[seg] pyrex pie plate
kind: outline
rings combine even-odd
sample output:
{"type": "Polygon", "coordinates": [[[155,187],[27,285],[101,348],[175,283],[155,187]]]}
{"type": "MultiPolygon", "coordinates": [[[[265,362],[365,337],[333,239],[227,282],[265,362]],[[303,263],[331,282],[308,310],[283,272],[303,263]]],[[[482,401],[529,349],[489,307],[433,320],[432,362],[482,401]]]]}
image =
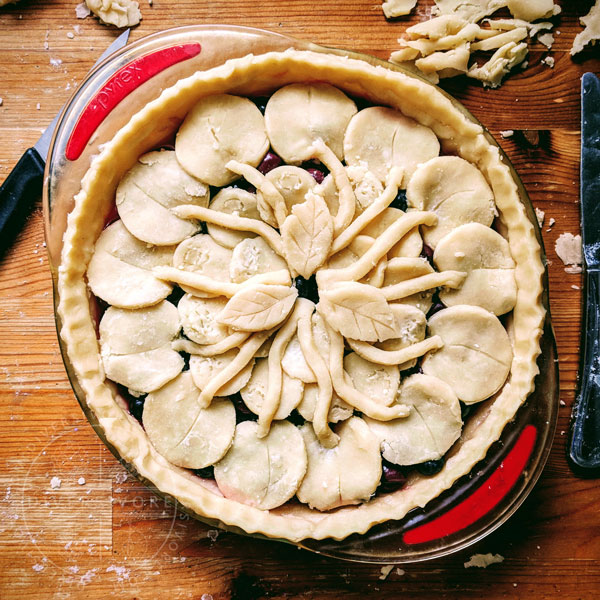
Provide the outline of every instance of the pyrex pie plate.
{"type": "MultiPolygon", "coordinates": [[[[74,94],[61,117],[50,151],[44,187],[44,219],[55,293],[55,307],[58,303],[56,282],[67,215],[73,207],[73,200],[92,158],[138,110],[179,79],[223,63],[230,58],[292,48],[345,55],[396,70],[403,69],[369,56],[328,48],[266,31],[232,26],[192,26],[173,29],[146,37],[114,54],[92,71],[74,94]]],[[[298,546],[340,559],[377,563],[407,563],[440,557],[473,544],[497,528],[516,511],[538,480],[550,450],[558,414],[558,376],[555,342],[550,322],[546,273],[544,280],[543,304],[547,312],[534,391],[504,430],[500,439],[491,446],[485,458],[448,490],[422,508],[411,510],[401,521],[390,521],[374,527],[363,535],[353,535],[343,540],[304,540],[298,546]]],[[[138,474],[107,441],[78,383],[63,343],[60,339],[65,366],[77,398],[90,423],[114,455],[137,477],[157,494],[170,499],[138,474]]],[[[542,248],[542,240],[532,206],[516,173],[512,170],[522,202],[542,248]]],[[[200,520],[238,533],[245,532],[184,510],[200,520]]],[[[479,122],[456,101],[451,101],[473,122],[479,122]]],[[[56,313],[57,327],[62,326],[56,313]]],[[[496,144],[486,131],[490,143],[496,144]]]]}

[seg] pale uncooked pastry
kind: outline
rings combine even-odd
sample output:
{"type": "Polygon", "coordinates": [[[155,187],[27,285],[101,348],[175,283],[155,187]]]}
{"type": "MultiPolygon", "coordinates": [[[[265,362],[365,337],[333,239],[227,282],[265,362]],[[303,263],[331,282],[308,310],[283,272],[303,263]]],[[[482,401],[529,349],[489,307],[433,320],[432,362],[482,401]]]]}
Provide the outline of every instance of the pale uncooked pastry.
{"type": "MultiPolygon", "coordinates": [[[[88,404],[98,419],[107,439],[145,478],[201,516],[254,533],[296,541],[306,538],[340,538],[366,532],[373,524],[401,519],[413,508],[426,505],[479,463],[533,388],[543,313],[540,303],[542,267],[534,231],[519,200],[517,186],[496,147],[492,146],[479,125],[472,121],[436,89],[403,73],[350,58],[293,50],[231,60],[224,66],[200,72],[161,94],[130,121],[94,160],[77,194],[66,232],[59,279],[59,313],[68,353],[88,404]],[[368,478],[371,488],[356,493],[336,491],[335,505],[347,497],[363,503],[360,507],[343,506],[332,512],[321,512],[295,501],[270,511],[238,502],[253,494],[251,488],[240,495],[222,496],[210,480],[200,479],[170,463],[156,451],[141,427],[126,413],[99,361],[98,347],[84,275],[96,241],[112,208],[116,185],[141,154],[159,146],[200,99],[215,93],[232,93],[254,98],[291,83],[304,83],[317,80],[333,83],[351,97],[368,97],[371,102],[396,108],[434,131],[445,152],[458,155],[480,169],[494,191],[503,234],[509,240],[519,286],[516,307],[509,319],[515,354],[508,381],[467,429],[441,473],[425,478],[413,469],[409,485],[390,493],[372,495],[378,483],[380,470],[365,478],[356,478],[353,459],[339,471],[361,486],[368,478]]],[[[316,406],[319,410],[319,421],[305,426],[322,434],[324,442],[333,394],[327,399],[327,378],[339,397],[365,415],[383,421],[409,417],[411,408],[397,402],[388,407],[377,403],[355,388],[343,368],[345,338],[321,319],[326,336],[321,336],[315,323],[306,329],[314,305],[296,297],[294,307],[307,307],[307,314],[296,314],[296,308],[274,328],[258,332],[230,332],[225,341],[204,345],[182,339],[171,346],[200,353],[225,349],[241,333],[236,356],[229,365],[206,383],[197,400],[199,408],[209,406],[214,395],[268,347],[272,337],[268,358],[281,354],[295,330],[302,331],[301,347],[309,357],[320,356],[316,406]]],[[[434,226],[437,217],[430,212],[410,211],[388,227],[353,264],[340,269],[317,268],[318,293],[327,295],[339,284],[369,280],[379,284],[382,269],[388,272],[390,250],[403,236],[419,225],[434,226]]],[[[306,152],[320,160],[333,175],[339,208],[329,209],[335,220],[335,237],[351,226],[356,212],[356,193],[350,183],[347,170],[323,140],[316,139],[306,152]]],[[[208,222],[237,231],[257,232],[280,256],[283,246],[280,234],[261,219],[249,219],[199,206],[183,206],[172,209],[176,216],[208,222]]],[[[174,267],[160,266],[187,276],[177,281],[195,284],[194,276],[213,283],[202,290],[231,296],[258,283],[258,278],[237,285],[174,267]]],[[[279,396],[275,403],[265,402],[258,419],[265,435],[269,431],[268,410],[279,408],[279,396]]],[[[432,285],[449,271],[408,277],[432,285]]],[[[248,465],[239,465],[254,487],[262,476],[246,473],[248,465]]],[[[378,441],[369,456],[379,464],[380,458],[378,441]]],[[[343,438],[337,447],[323,451],[330,456],[344,447],[343,438]]],[[[290,288],[288,270],[286,282],[275,284],[290,288]]],[[[394,312],[382,289],[377,290],[394,312]]],[[[283,375],[279,359],[274,370],[283,375]]],[[[410,280],[403,290],[416,289],[410,280]]],[[[424,340],[428,342],[442,337],[433,335],[424,340]]],[[[336,426],[334,443],[342,427],[336,426]]],[[[273,209],[284,207],[283,199],[273,209]]]]}
{"type": "Polygon", "coordinates": [[[248,280],[256,275],[288,269],[288,265],[284,259],[272,250],[268,244],[260,236],[255,238],[247,238],[239,242],[234,248],[229,268],[230,273],[230,277],[233,282],[240,283],[248,280]]]}
{"type": "Polygon", "coordinates": [[[487,62],[480,66],[473,64],[467,73],[467,76],[482,81],[483,85],[489,87],[494,88],[499,86],[505,76],[516,66],[522,63],[526,58],[528,54],[528,48],[526,42],[517,43],[513,42],[509,42],[498,49],[487,62]]]}
{"type": "Polygon", "coordinates": [[[284,221],[281,231],[285,254],[288,264],[299,274],[307,280],[326,260],[332,244],[334,231],[334,223],[324,199],[316,193],[309,191],[305,201],[292,207],[291,213],[284,221]]]}
{"type": "Polygon", "coordinates": [[[170,209],[183,204],[196,204],[207,207],[210,193],[207,185],[193,178],[182,169],[177,160],[173,151],[154,151],[140,157],[137,164],[121,179],[116,192],[116,207],[123,223],[135,237],[150,244],[163,246],[176,244],[196,233],[199,228],[198,224],[192,221],[180,218],[173,213],[170,209]]]}
{"type": "Polygon", "coordinates": [[[440,239],[456,227],[465,223],[478,222],[490,227],[496,214],[493,192],[482,173],[472,164],[458,156],[442,156],[433,159],[419,166],[407,187],[407,201],[410,206],[418,210],[433,211],[438,217],[437,224],[432,226],[422,225],[424,242],[434,249],[440,239]]]}
{"type": "Polygon", "coordinates": [[[308,456],[308,469],[297,494],[299,500],[318,510],[324,511],[350,504],[357,504],[369,499],[379,484],[382,469],[379,442],[363,420],[357,417],[353,417],[340,424],[335,430],[340,439],[338,445],[332,449],[326,449],[318,441],[312,427],[308,424],[303,425],[300,430],[304,439],[308,456]]]}
{"type": "MultiPolygon", "coordinates": [[[[304,385],[304,390],[301,402],[297,406],[298,413],[307,421],[311,422],[313,421],[315,409],[317,404],[318,388],[315,382],[304,385]]],[[[334,393],[328,415],[328,422],[335,423],[351,418],[354,409],[345,402],[334,393]]]]}
{"type": "Polygon", "coordinates": [[[450,385],[460,400],[468,404],[478,402],[490,397],[503,385],[510,370],[513,357],[513,350],[507,333],[498,318],[482,308],[476,306],[458,305],[440,311],[432,316],[428,322],[430,334],[440,336],[445,344],[442,348],[426,356],[422,363],[423,372],[441,379],[450,385]]]}
{"type": "Polygon", "coordinates": [[[553,0],[506,0],[506,4],[510,12],[516,19],[520,19],[528,21],[534,21],[539,19],[551,17],[555,14],[555,5],[553,0]]]}
{"type": "Polygon", "coordinates": [[[469,68],[470,52],[470,45],[466,43],[452,49],[442,52],[434,52],[426,56],[415,61],[415,65],[425,74],[435,74],[440,78],[447,78],[467,73],[469,68]]]}
{"type": "Polygon", "coordinates": [[[164,386],[146,397],[143,412],[143,426],[150,440],[158,452],[173,464],[193,469],[200,469],[215,464],[225,455],[233,440],[236,424],[235,408],[230,400],[214,401],[209,408],[201,409],[197,401],[200,391],[195,385],[190,372],[186,371],[164,386]]]}
{"type": "Polygon", "coordinates": [[[512,258],[508,242],[499,234],[493,230],[478,223],[469,223],[456,228],[439,241],[433,257],[434,263],[439,271],[454,269],[467,272],[467,277],[459,289],[441,289],[439,295],[441,300],[447,307],[459,304],[470,304],[479,306],[497,315],[502,315],[513,309],[516,302],[517,287],[514,274],[515,264],[512,258]]]}
{"type": "Polygon", "coordinates": [[[501,8],[506,7],[508,0],[435,0],[436,8],[433,10],[439,14],[448,14],[459,17],[471,22],[476,22],[487,16],[492,14],[501,8]]]}
{"type": "Polygon", "coordinates": [[[122,385],[135,392],[148,393],[158,389],[177,376],[182,370],[184,366],[184,360],[178,353],[171,349],[171,345],[167,344],[158,348],[138,353],[120,355],[102,352],[102,361],[106,377],[122,385]]]}
{"type": "Polygon", "coordinates": [[[356,199],[356,213],[360,214],[373,204],[382,193],[384,189],[383,184],[375,174],[368,170],[367,162],[361,161],[356,165],[346,166],[346,171],[353,188],[356,199]]]}
{"type": "Polygon", "coordinates": [[[348,123],[357,110],[353,101],[337,88],[324,83],[314,83],[312,84],[293,84],[282,87],[271,96],[265,109],[265,120],[269,139],[274,150],[286,163],[297,164],[312,157],[310,148],[317,139],[322,139],[341,161],[344,157],[343,148],[343,136],[348,123]]]}
{"type": "Polygon", "coordinates": [[[133,0],[85,0],[87,6],[100,20],[103,24],[112,25],[120,28],[137,26],[142,18],[139,8],[139,3],[133,0]]]}
{"type": "MultiPolygon", "coordinates": [[[[266,175],[266,179],[270,181],[281,195],[285,202],[287,215],[289,214],[293,206],[305,201],[307,192],[316,186],[316,182],[313,176],[307,170],[294,166],[288,165],[284,165],[271,170],[266,175]]],[[[272,210],[270,206],[265,202],[262,191],[258,190],[257,195],[259,202],[258,207],[260,212],[260,216],[265,222],[274,227],[278,225],[272,210]]]]}
{"type": "MultiPolygon", "coordinates": [[[[228,248],[221,246],[209,234],[198,234],[184,241],[178,245],[173,256],[173,266],[183,271],[196,273],[217,281],[230,282],[229,268],[232,257],[232,251],[228,248]]],[[[181,287],[188,292],[201,296],[211,296],[211,294],[203,294],[196,289],[183,285],[181,287]]]]}
{"type": "Polygon", "coordinates": [[[226,339],[230,333],[228,328],[217,321],[217,317],[225,307],[227,301],[224,297],[210,298],[202,298],[189,294],[185,294],[180,300],[177,306],[181,323],[185,336],[194,342],[205,345],[216,344],[226,339]]]}
{"type": "MultiPolygon", "coordinates": [[[[245,386],[240,391],[242,398],[249,409],[256,414],[260,414],[263,403],[267,392],[269,375],[268,360],[264,358],[262,359],[257,359],[249,379],[245,386]]],[[[303,382],[284,373],[282,381],[281,399],[277,410],[273,418],[275,420],[281,420],[286,419],[302,400],[304,388],[303,382]]]]}
{"type": "Polygon", "coordinates": [[[88,284],[94,294],[111,305],[124,308],[139,308],[155,304],[168,296],[172,289],[171,285],[157,278],[152,272],[152,268],[158,265],[170,265],[175,247],[149,246],[132,236],[120,220],[107,227],[98,238],[87,271],[88,284]]]}
{"type": "Polygon", "coordinates": [[[122,309],[112,306],[107,309],[102,317],[99,326],[100,342],[103,348],[110,354],[129,354],[148,351],[168,344],[177,334],[180,328],[180,322],[177,307],[165,300],[153,306],[141,309],[133,310],[122,309]]]}
{"type": "Polygon", "coordinates": [[[456,395],[448,384],[438,378],[420,374],[415,374],[404,380],[399,391],[399,397],[401,402],[411,407],[411,413],[407,418],[384,422],[378,421],[365,417],[366,423],[380,441],[383,457],[394,464],[403,465],[419,464],[427,461],[440,459],[460,436],[462,424],[460,403],[456,395]]]}
{"type": "Polygon", "coordinates": [[[339,209],[339,194],[332,175],[328,174],[324,179],[321,184],[317,184],[314,189],[316,193],[317,193],[323,197],[327,205],[331,215],[335,217],[339,209]]]}
{"type": "Polygon", "coordinates": [[[225,94],[204,97],[189,111],[176,136],[175,149],[178,160],[185,170],[202,181],[215,186],[224,186],[237,179],[238,175],[224,167],[232,159],[255,166],[259,164],[269,147],[263,115],[253,102],[246,98],[225,94]]]}
{"type": "Polygon", "coordinates": [[[367,361],[354,352],[351,352],[344,357],[344,369],[350,377],[356,389],[377,402],[390,407],[395,401],[400,381],[400,373],[397,365],[389,366],[385,366],[367,361]]]}
{"type": "MultiPolygon", "coordinates": [[[[256,219],[260,219],[260,216],[257,205],[257,196],[243,189],[229,187],[223,189],[211,200],[210,209],[237,216],[244,218],[256,219]]],[[[233,249],[238,243],[249,237],[253,237],[257,234],[233,230],[210,223],[206,223],[208,232],[214,240],[222,246],[233,249]]]]}
{"type": "Polygon", "coordinates": [[[432,130],[407,117],[400,112],[386,107],[375,106],[362,109],[351,120],[344,136],[344,155],[348,165],[358,165],[362,162],[366,163],[367,169],[378,177],[381,182],[385,182],[389,171],[394,166],[402,168],[408,181],[419,164],[439,155],[440,147],[439,141],[432,130]]]}
{"type": "Polygon", "coordinates": [[[100,322],[99,327],[102,361],[107,377],[135,392],[147,393],[157,389],[178,375],[183,368],[184,362],[180,355],[172,349],[170,342],[177,334],[180,327],[177,309],[169,302],[163,301],[155,306],[134,310],[109,307],[104,314],[100,322]]]}
{"type": "Polygon", "coordinates": [[[281,365],[284,371],[291,377],[296,378],[306,383],[312,383],[316,382],[316,378],[303,353],[297,335],[294,335],[288,344],[281,360],[281,365]]]}
{"type": "Polygon", "coordinates": [[[475,43],[471,44],[471,51],[488,51],[497,49],[510,42],[518,42],[526,38],[528,34],[528,27],[515,27],[515,28],[475,43]]]}
{"type": "Polygon", "coordinates": [[[589,44],[595,44],[600,37],[600,1],[596,0],[595,4],[591,8],[587,14],[579,19],[582,26],[584,26],[584,30],[578,33],[574,39],[570,54],[574,55],[580,52],[589,44]]]}
{"type": "Polygon", "coordinates": [[[282,285],[272,285],[258,284],[253,286],[249,286],[236,293],[227,303],[217,320],[237,331],[259,331],[268,330],[280,324],[288,316],[292,309],[298,293],[296,288],[282,285]]]}
{"type": "Polygon", "coordinates": [[[392,18],[404,15],[408,15],[417,3],[417,0],[385,0],[382,5],[382,9],[384,13],[387,18],[392,18]]]}
{"type": "MultiPolygon", "coordinates": [[[[434,270],[425,258],[405,258],[399,257],[391,259],[387,262],[383,286],[390,286],[422,276],[434,273],[434,270]]],[[[401,299],[396,301],[402,304],[408,304],[416,307],[424,313],[427,313],[432,304],[432,300],[433,290],[428,290],[401,299]]]]}
{"type": "Polygon", "coordinates": [[[258,439],[257,432],[258,426],[256,422],[246,421],[237,425],[233,445],[223,459],[215,465],[214,472],[217,485],[226,498],[265,510],[273,509],[283,504],[293,497],[306,473],[307,465],[307,455],[302,435],[296,427],[287,421],[274,423],[266,437],[258,439]]]}
{"type": "MultiPolygon", "coordinates": [[[[195,356],[190,357],[189,365],[195,385],[201,390],[205,388],[207,383],[231,364],[238,354],[238,350],[233,349],[216,356],[211,357],[195,356]]],[[[254,360],[250,360],[248,364],[231,379],[218,389],[214,395],[218,397],[229,396],[239,392],[248,382],[251,376],[254,364],[254,360]]]]}
{"type": "MultiPolygon", "coordinates": [[[[423,243],[418,226],[410,231],[404,236],[388,251],[387,256],[389,260],[396,257],[408,257],[415,258],[419,256],[422,250],[423,243]]],[[[379,217],[362,230],[362,234],[376,239],[393,223],[405,214],[402,210],[392,207],[388,207],[382,212],[379,217]]]]}

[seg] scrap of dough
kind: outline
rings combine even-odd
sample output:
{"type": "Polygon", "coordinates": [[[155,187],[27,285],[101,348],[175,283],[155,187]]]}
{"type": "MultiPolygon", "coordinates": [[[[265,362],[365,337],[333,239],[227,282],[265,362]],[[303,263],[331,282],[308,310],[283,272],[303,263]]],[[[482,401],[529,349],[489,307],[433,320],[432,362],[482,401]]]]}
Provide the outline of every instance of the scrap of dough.
{"type": "Polygon", "coordinates": [[[232,447],[222,460],[215,465],[214,471],[215,479],[220,490],[226,498],[264,510],[270,510],[287,502],[297,491],[305,475],[307,467],[307,454],[303,437],[298,429],[291,422],[284,421],[273,423],[268,434],[262,438],[258,437],[258,424],[253,421],[246,421],[237,425],[232,447]]]}
{"type": "Polygon", "coordinates": [[[416,374],[405,379],[399,391],[399,400],[412,408],[410,415],[404,419],[382,422],[365,417],[366,423],[379,440],[384,458],[392,463],[400,465],[411,465],[441,458],[460,436],[462,428],[461,410],[459,400],[449,385],[438,378],[420,374],[416,374]]]}
{"type": "MultiPolygon", "coordinates": [[[[317,402],[318,392],[318,387],[316,383],[305,384],[302,400],[297,407],[298,413],[307,421],[312,422],[314,417],[314,413],[317,402]]],[[[335,423],[346,420],[351,417],[353,413],[353,409],[334,392],[328,415],[328,422],[335,423]]]]}
{"type": "Polygon", "coordinates": [[[236,283],[241,283],[257,275],[278,271],[287,270],[288,266],[285,260],[272,250],[261,236],[253,238],[247,238],[237,244],[233,250],[232,256],[229,269],[231,280],[236,283]]]}
{"type": "Polygon", "coordinates": [[[488,16],[507,5],[508,0],[435,0],[436,7],[431,11],[435,14],[453,14],[471,22],[476,22],[487,16],[488,16]]]}
{"type": "MultiPolygon", "coordinates": [[[[233,349],[217,356],[207,357],[194,355],[190,357],[189,366],[195,384],[199,390],[198,393],[206,387],[207,382],[214,378],[233,362],[238,354],[238,349],[233,349]]],[[[225,383],[215,392],[214,396],[219,397],[229,396],[237,393],[247,384],[251,376],[254,364],[254,360],[250,360],[247,365],[225,383]]]]}
{"type": "Polygon", "coordinates": [[[386,406],[391,406],[395,401],[400,381],[400,373],[397,365],[383,365],[372,362],[363,358],[353,351],[344,357],[344,369],[350,377],[355,388],[375,401],[386,406]]]}
{"type": "Polygon", "coordinates": [[[425,57],[415,61],[415,65],[425,74],[437,73],[440,78],[446,78],[466,73],[468,69],[468,65],[470,57],[470,51],[469,44],[462,44],[461,46],[445,51],[432,53],[425,57]]]}
{"type": "MultiPolygon", "coordinates": [[[[228,187],[221,190],[210,202],[210,209],[239,217],[259,220],[260,216],[257,204],[257,196],[245,190],[238,188],[228,187]]],[[[254,237],[256,234],[234,230],[211,223],[207,223],[207,228],[208,232],[215,241],[224,247],[233,249],[238,243],[249,237],[254,237]]]]}
{"type": "Polygon", "coordinates": [[[485,568],[491,564],[500,563],[504,561],[504,556],[497,554],[488,553],[486,554],[478,554],[472,555],[468,561],[464,563],[464,568],[476,567],[481,568],[485,568]]]}
{"type": "Polygon", "coordinates": [[[148,395],[145,401],[142,418],[145,431],[156,450],[170,462],[179,466],[194,469],[201,469],[213,464],[223,457],[232,443],[236,424],[236,413],[232,402],[228,400],[214,402],[209,408],[201,409],[197,402],[199,391],[193,382],[191,373],[186,371],[158,390],[148,395]]]}
{"type": "Polygon", "coordinates": [[[509,42],[497,50],[488,61],[481,66],[473,65],[467,73],[467,76],[481,81],[485,87],[497,88],[501,83],[503,78],[516,66],[524,61],[528,54],[528,48],[525,42],[519,43],[509,42]]]}
{"type": "Polygon", "coordinates": [[[573,45],[570,51],[570,55],[574,55],[582,51],[586,45],[590,43],[595,44],[598,39],[600,39],[600,0],[596,0],[596,2],[587,15],[580,17],[580,22],[583,27],[584,25],[584,30],[577,34],[574,40],[573,45]]]}
{"type": "MultiPolygon", "coordinates": [[[[425,258],[396,257],[389,260],[387,264],[383,283],[383,287],[391,286],[418,277],[434,273],[434,270],[425,258]]],[[[433,290],[429,290],[405,297],[397,301],[401,304],[406,305],[411,305],[422,311],[423,313],[427,313],[432,304],[432,300],[433,290]]]]}
{"type": "Polygon", "coordinates": [[[506,0],[506,5],[511,13],[516,19],[520,19],[531,22],[536,20],[553,16],[555,9],[554,0],[506,0]]]}
{"type": "Polygon", "coordinates": [[[570,233],[562,233],[557,239],[555,243],[555,250],[557,255],[566,266],[565,271],[572,273],[580,273],[582,269],[581,266],[583,261],[582,250],[582,240],[581,235],[574,235],[570,233]]]}
{"type": "Polygon", "coordinates": [[[217,94],[202,98],[187,114],[176,136],[175,147],[177,158],[184,169],[197,178],[211,185],[222,187],[234,181],[239,176],[225,167],[229,161],[234,160],[256,167],[269,149],[269,141],[266,134],[264,117],[254,103],[247,98],[225,94],[217,94]]]}
{"type": "Polygon", "coordinates": [[[200,298],[191,294],[186,294],[180,300],[177,307],[185,336],[197,344],[206,345],[216,344],[226,339],[230,333],[227,327],[217,322],[217,317],[226,305],[227,300],[223,297],[211,298],[200,298]]]}
{"type": "Polygon", "coordinates": [[[417,3],[417,0],[385,0],[382,5],[383,12],[386,18],[392,18],[405,15],[408,15],[417,3]]]}
{"type": "Polygon", "coordinates": [[[137,26],[142,18],[138,2],[131,0],[85,0],[88,7],[100,20],[103,23],[107,25],[114,25],[120,28],[137,26]]]}

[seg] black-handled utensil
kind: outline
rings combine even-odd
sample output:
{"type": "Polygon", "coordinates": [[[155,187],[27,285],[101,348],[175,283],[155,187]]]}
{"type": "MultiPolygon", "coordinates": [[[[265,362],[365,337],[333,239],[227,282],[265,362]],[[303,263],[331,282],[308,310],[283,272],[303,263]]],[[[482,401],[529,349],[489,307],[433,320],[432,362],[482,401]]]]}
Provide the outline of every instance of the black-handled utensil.
{"type": "MultiPolygon", "coordinates": [[[[35,200],[40,196],[43,185],[43,176],[51,140],[58,121],[61,110],[33,147],[26,151],[0,187],[0,256],[9,247],[21,228],[35,200]]],[[[101,55],[93,66],[97,65],[107,57],[127,43],[130,30],[126,29],[101,55]]]]}
{"type": "Polygon", "coordinates": [[[570,465],[575,474],[584,477],[600,477],[600,471],[600,80],[592,73],[585,73],[582,78],[581,89],[581,157],[580,180],[581,219],[585,281],[579,380],[579,389],[573,409],[568,457],[570,465]]]}

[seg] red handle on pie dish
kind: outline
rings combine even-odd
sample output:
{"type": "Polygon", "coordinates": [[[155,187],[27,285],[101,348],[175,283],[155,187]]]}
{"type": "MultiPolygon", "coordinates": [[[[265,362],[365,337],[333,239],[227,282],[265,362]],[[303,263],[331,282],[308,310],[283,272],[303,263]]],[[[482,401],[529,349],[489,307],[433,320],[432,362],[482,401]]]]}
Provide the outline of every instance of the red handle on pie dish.
{"type": "Polygon", "coordinates": [[[188,43],[159,50],[138,58],[129,63],[113,74],[100,90],[90,101],[81,114],[72,132],[66,147],[65,157],[72,162],[80,157],[86,145],[98,127],[108,115],[122,100],[139,86],[170,66],[198,55],[201,51],[201,43],[188,43]]]}
{"type": "Polygon", "coordinates": [[[471,525],[490,511],[508,494],[522,473],[533,451],[538,431],[534,425],[528,425],[522,432],[513,447],[501,463],[485,482],[468,497],[445,513],[430,521],[407,531],[403,535],[404,544],[411,545],[421,544],[439,539],[457,532],[471,525]]]}

